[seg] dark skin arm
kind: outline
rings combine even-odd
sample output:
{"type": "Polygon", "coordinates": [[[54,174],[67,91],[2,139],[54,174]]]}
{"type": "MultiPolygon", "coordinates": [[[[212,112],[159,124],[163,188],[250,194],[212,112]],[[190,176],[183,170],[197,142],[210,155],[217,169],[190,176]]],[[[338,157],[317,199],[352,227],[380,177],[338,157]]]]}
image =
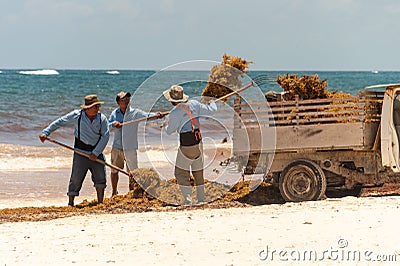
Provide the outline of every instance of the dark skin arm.
{"type": "Polygon", "coordinates": [[[44,142],[47,138],[47,136],[46,135],[42,133],[42,134],[39,135],[39,138],[42,143],[44,143],[44,142]]]}

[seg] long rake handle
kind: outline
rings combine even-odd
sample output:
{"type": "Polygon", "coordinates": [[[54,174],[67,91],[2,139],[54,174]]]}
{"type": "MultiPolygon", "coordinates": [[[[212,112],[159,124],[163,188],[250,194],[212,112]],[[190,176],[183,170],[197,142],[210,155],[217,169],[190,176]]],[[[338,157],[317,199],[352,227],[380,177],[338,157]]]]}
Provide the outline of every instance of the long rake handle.
{"type": "MultiPolygon", "coordinates": [[[[74,148],[60,142],[52,139],[48,137],[45,139],[56,144],[73,151],[78,154],[88,158],[90,158],[90,155],[75,149],[74,148]]],[[[96,157],[96,162],[97,162],[125,174],[125,175],[129,176],[129,173],[122,169],[97,158],[96,157]]]]}
{"type": "MultiPolygon", "coordinates": [[[[157,118],[158,116],[158,114],[150,116],[137,119],[129,121],[122,123],[120,124],[123,126],[129,124],[135,123],[147,120],[157,118]]],[[[167,111],[169,112],[162,112],[160,113],[164,116],[169,114],[171,112],[167,111]]]]}
{"type": "Polygon", "coordinates": [[[250,83],[239,89],[235,91],[233,91],[230,93],[215,100],[215,102],[221,101],[236,94],[238,94],[238,93],[247,89],[250,87],[255,85],[254,82],[250,82],[250,83]]]}

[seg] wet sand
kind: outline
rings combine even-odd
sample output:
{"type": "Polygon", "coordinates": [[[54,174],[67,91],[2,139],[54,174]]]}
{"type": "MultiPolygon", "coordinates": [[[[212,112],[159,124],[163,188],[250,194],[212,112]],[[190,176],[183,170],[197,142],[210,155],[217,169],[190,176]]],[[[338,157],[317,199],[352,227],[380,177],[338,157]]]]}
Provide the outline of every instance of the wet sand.
{"type": "MultiPolygon", "coordinates": [[[[0,209],[33,206],[33,207],[48,206],[63,206],[67,204],[68,200],[66,193],[67,193],[68,186],[71,169],[61,168],[61,169],[37,171],[0,171],[0,209]]],[[[86,177],[79,197],[75,198],[77,203],[85,199],[91,200],[96,198],[96,193],[91,180],[90,173],[86,177]]],[[[120,193],[125,195],[129,190],[128,185],[129,181],[127,176],[121,173],[118,188],[120,193]]],[[[107,170],[107,180],[108,186],[106,189],[106,198],[111,196],[110,170],[107,170]]]]}
{"type": "MultiPolygon", "coordinates": [[[[72,161],[72,152],[68,150],[46,143],[46,145],[40,146],[29,146],[6,144],[0,144],[0,209],[21,207],[58,206],[65,206],[67,203],[67,196],[66,196],[71,169],[72,161]]],[[[146,168],[155,168],[162,179],[173,179],[174,165],[177,147],[176,144],[167,147],[166,152],[159,146],[150,146],[146,149],[141,147],[138,151],[138,159],[139,167],[146,168]]],[[[206,155],[205,166],[205,176],[210,180],[214,180],[220,178],[219,182],[229,182],[225,178],[229,175],[222,175],[221,167],[219,166],[219,162],[230,157],[230,149],[223,145],[217,149],[207,147],[205,150],[206,155]]],[[[90,201],[96,198],[96,193],[92,183],[90,172],[86,177],[79,197],[74,201],[78,203],[86,199],[90,201]]],[[[119,194],[126,194],[129,190],[128,184],[130,179],[124,173],[119,173],[119,181],[118,188],[119,194]]],[[[107,180],[106,197],[111,197],[110,168],[106,167],[107,175],[107,180]]],[[[110,155],[111,147],[107,146],[104,153],[106,157],[106,161],[110,162],[110,155]]],[[[241,175],[237,173],[230,182],[234,183],[241,175]]]]}

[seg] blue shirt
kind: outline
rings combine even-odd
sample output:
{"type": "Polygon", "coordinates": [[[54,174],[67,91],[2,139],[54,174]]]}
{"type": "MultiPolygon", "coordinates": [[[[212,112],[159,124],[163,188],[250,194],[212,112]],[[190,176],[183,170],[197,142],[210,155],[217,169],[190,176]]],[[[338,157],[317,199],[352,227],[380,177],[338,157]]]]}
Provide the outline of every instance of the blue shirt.
{"type": "MultiPolygon", "coordinates": [[[[189,116],[186,112],[175,106],[171,111],[167,118],[168,119],[168,123],[166,127],[166,131],[168,135],[172,134],[174,132],[183,133],[192,131],[192,124],[189,116]]],[[[217,106],[215,102],[212,102],[208,105],[203,104],[195,100],[190,100],[186,103],[181,103],[177,105],[187,109],[189,105],[193,118],[194,116],[197,121],[199,124],[199,117],[206,115],[210,115],[217,111],[217,106]]],[[[195,128],[199,128],[198,127],[195,123],[195,128]]]]}
{"type": "Polygon", "coordinates": [[[59,128],[62,127],[74,126],[74,134],[77,139],[78,135],[78,120],[81,113],[80,128],[80,140],[85,143],[92,146],[96,145],[94,150],[90,152],[78,149],[76,149],[87,154],[93,153],[97,156],[101,154],[105,148],[109,139],[109,132],[107,120],[106,116],[100,113],[97,114],[96,118],[92,121],[88,118],[84,110],[79,110],[79,109],[71,112],[66,115],[59,118],[53,122],[41,132],[47,136],[48,136],[59,128]]]}
{"type": "Polygon", "coordinates": [[[116,108],[111,114],[108,122],[110,129],[113,129],[114,133],[114,138],[113,142],[112,147],[117,148],[123,150],[123,131],[125,135],[126,133],[125,149],[134,150],[138,149],[138,141],[137,137],[138,131],[138,123],[133,123],[125,125],[121,128],[115,128],[114,125],[115,122],[123,122],[125,116],[125,122],[142,118],[157,114],[155,113],[148,113],[136,108],[128,107],[125,113],[125,115],[121,112],[120,108],[116,108]],[[122,130],[124,127],[124,131],[122,130]]]}

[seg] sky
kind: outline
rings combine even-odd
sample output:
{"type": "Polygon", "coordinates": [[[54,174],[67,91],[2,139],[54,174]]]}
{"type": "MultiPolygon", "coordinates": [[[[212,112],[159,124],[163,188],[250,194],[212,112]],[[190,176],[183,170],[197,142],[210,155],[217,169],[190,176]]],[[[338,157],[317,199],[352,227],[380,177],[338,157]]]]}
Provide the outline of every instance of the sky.
{"type": "Polygon", "coordinates": [[[180,62],[195,60],[221,61],[223,53],[256,62],[249,68],[255,70],[400,70],[400,1],[396,0],[213,0],[31,0],[0,0],[0,69],[134,69],[159,70],[180,62]]]}

